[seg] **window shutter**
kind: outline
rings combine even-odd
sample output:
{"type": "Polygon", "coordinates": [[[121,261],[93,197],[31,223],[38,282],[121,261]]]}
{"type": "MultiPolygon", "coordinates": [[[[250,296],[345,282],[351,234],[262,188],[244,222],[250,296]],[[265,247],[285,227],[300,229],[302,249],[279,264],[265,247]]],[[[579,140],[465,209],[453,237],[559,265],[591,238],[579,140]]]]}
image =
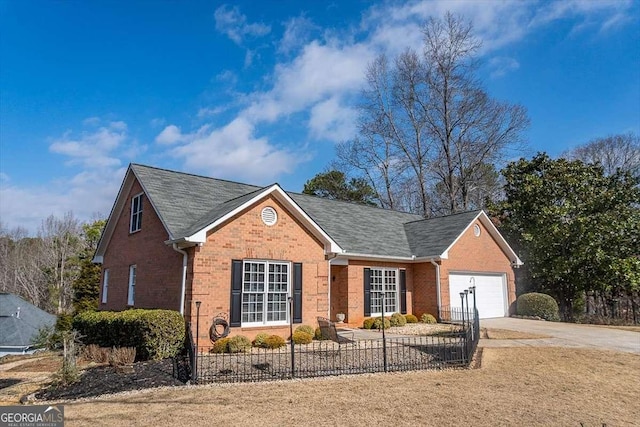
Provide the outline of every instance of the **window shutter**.
{"type": "Polygon", "coordinates": [[[294,263],[293,266],[293,323],[302,323],[302,263],[294,263]]]}
{"type": "Polygon", "coordinates": [[[371,286],[371,272],[370,268],[364,268],[364,316],[371,316],[371,294],[370,290],[371,286]]]}
{"type": "Polygon", "coordinates": [[[399,271],[400,279],[400,304],[401,314],[407,314],[406,288],[406,270],[401,270],[399,271]]]}
{"type": "Polygon", "coordinates": [[[242,288],[243,266],[242,260],[232,260],[231,289],[230,319],[230,326],[235,327],[241,326],[242,296],[242,288]]]}

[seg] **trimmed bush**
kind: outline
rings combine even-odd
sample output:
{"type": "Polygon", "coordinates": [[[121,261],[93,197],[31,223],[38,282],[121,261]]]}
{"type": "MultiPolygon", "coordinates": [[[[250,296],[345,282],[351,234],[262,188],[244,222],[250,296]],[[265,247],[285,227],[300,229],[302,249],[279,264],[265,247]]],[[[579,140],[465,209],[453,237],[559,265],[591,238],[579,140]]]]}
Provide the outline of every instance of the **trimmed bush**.
{"type": "Polygon", "coordinates": [[[540,293],[528,293],[519,296],[516,301],[517,309],[517,314],[523,316],[536,316],[551,321],[560,321],[558,305],[554,298],[549,295],[540,293]]]}
{"type": "Polygon", "coordinates": [[[183,317],[177,311],[169,310],[158,310],[132,309],[120,312],[96,311],[89,311],[78,314],[73,320],[73,328],[82,335],[84,344],[96,344],[102,347],[135,347],[138,360],[157,360],[175,356],[182,348],[185,337],[185,325],[183,317]]]}
{"type": "Polygon", "coordinates": [[[312,338],[315,334],[315,329],[308,325],[300,325],[295,329],[294,333],[300,331],[300,332],[304,332],[312,336],[312,338]]]}
{"type": "Polygon", "coordinates": [[[390,321],[390,325],[393,327],[400,327],[405,326],[407,322],[406,321],[405,316],[399,313],[395,313],[391,316],[390,321]]]}
{"type": "Polygon", "coordinates": [[[227,351],[230,353],[237,353],[246,352],[250,351],[251,347],[252,347],[251,342],[246,336],[242,335],[237,335],[230,338],[227,345],[227,351]]]}
{"type": "Polygon", "coordinates": [[[364,318],[363,327],[365,329],[372,329],[376,320],[377,319],[371,318],[366,318],[365,320],[364,318]]]}
{"type": "Polygon", "coordinates": [[[264,343],[265,341],[269,336],[268,334],[263,332],[264,333],[258,333],[255,338],[253,342],[253,346],[258,347],[264,347],[264,343]]]}
{"type": "Polygon", "coordinates": [[[121,366],[131,364],[134,362],[136,354],[135,348],[131,347],[126,347],[124,348],[113,348],[109,355],[109,364],[112,366],[121,366]]]}
{"type": "Polygon", "coordinates": [[[404,316],[406,321],[406,323],[418,323],[418,319],[415,315],[411,314],[408,314],[404,316]]]}
{"type": "Polygon", "coordinates": [[[280,348],[285,346],[286,344],[285,340],[281,336],[275,335],[270,335],[270,336],[266,338],[264,342],[264,346],[265,348],[274,349],[280,348]]]}
{"type": "Polygon", "coordinates": [[[292,339],[295,344],[308,344],[312,342],[313,338],[314,335],[308,333],[304,331],[303,331],[298,330],[293,333],[292,339]]]}
{"type": "Polygon", "coordinates": [[[383,324],[380,318],[375,318],[374,324],[372,328],[373,329],[377,329],[379,330],[383,328],[382,325],[384,325],[384,329],[389,329],[391,326],[390,320],[388,318],[384,318],[384,322],[383,324]]]}
{"type": "Polygon", "coordinates": [[[315,329],[314,338],[315,340],[319,340],[320,341],[325,340],[325,339],[319,326],[315,329]]]}
{"type": "Polygon", "coordinates": [[[227,353],[228,351],[228,345],[231,338],[227,337],[219,339],[218,340],[214,342],[212,347],[210,351],[212,353],[227,353]]]}
{"type": "Polygon", "coordinates": [[[420,320],[422,324],[423,323],[429,324],[433,324],[437,323],[436,318],[432,315],[428,313],[426,313],[422,315],[420,320]]]}

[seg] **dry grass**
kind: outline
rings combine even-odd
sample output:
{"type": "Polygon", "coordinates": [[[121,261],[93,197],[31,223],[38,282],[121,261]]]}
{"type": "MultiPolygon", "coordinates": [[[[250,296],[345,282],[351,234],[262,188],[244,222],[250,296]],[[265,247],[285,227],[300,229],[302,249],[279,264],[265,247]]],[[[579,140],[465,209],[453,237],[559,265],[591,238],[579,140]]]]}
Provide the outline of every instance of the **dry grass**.
{"type": "Polygon", "coordinates": [[[501,329],[491,328],[481,328],[481,337],[484,338],[496,340],[504,340],[527,339],[537,339],[552,338],[551,336],[542,334],[530,333],[518,331],[501,329]]]}
{"type": "Polygon", "coordinates": [[[589,350],[526,347],[522,348],[484,348],[481,369],[472,370],[429,371],[335,377],[321,379],[251,384],[238,384],[153,390],[64,405],[67,425],[106,425],[110,426],[151,425],[193,426],[206,424],[237,425],[339,425],[366,426],[384,423],[390,425],[471,425],[476,426],[525,425],[529,426],[568,425],[634,425],[640,418],[640,359],[637,355],[589,350]]]}
{"type": "Polygon", "coordinates": [[[31,357],[27,356],[22,358],[16,357],[1,366],[0,373],[0,405],[13,405],[17,404],[22,396],[32,393],[38,390],[51,382],[51,377],[62,365],[62,359],[60,355],[49,353],[44,354],[40,353],[39,357],[31,357]]]}
{"type": "Polygon", "coordinates": [[[636,332],[640,332],[640,325],[638,326],[628,326],[608,325],[594,325],[592,326],[603,327],[613,329],[617,329],[622,330],[636,332]]]}

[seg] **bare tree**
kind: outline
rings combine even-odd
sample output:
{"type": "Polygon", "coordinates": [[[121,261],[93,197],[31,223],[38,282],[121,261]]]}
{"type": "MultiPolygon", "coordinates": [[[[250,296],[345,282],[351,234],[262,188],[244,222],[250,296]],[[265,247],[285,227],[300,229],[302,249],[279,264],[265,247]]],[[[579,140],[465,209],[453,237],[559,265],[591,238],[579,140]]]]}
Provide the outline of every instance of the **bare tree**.
{"type": "Polygon", "coordinates": [[[529,123],[524,107],[500,102],[489,97],[476,77],[479,42],[472,34],[472,26],[447,12],[443,20],[431,19],[424,25],[424,49],[421,55],[409,49],[396,58],[391,67],[383,54],[370,64],[367,73],[367,87],[363,93],[364,102],[360,107],[360,123],[358,136],[354,140],[343,145],[338,154],[340,159],[371,179],[371,185],[379,191],[381,205],[396,208],[398,200],[410,200],[411,211],[427,216],[436,213],[452,213],[473,208],[471,201],[485,176],[486,165],[501,162],[508,149],[520,147],[523,131],[529,123]]]}
{"type": "Polygon", "coordinates": [[[81,247],[80,235],[81,231],[80,223],[70,211],[61,218],[50,216],[42,223],[39,234],[43,242],[45,262],[45,272],[49,280],[50,292],[52,300],[58,313],[68,312],[71,308],[72,296],[72,283],[77,277],[79,270],[76,259],[81,247]]]}
{"type": "Polygon", "coordinates": [[[567,152],[563,153],[563,157],[576,160],[580,160],[586,163],[599,163],[604,169],[605,175],[613,175],[618,168],[624,171],[628,171],[636,177],[640,177],[640,137],[632,132],[624,134],[611,135],[603,138],[596,138],[586,144],[577,147],[567,152]]]}

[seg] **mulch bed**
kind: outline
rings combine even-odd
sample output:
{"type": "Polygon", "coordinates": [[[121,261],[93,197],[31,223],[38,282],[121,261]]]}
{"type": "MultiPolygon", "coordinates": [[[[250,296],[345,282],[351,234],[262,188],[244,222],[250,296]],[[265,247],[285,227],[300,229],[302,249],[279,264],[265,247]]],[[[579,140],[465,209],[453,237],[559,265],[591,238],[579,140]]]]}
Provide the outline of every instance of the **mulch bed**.
{"type": "Polygon", "coordinates": [[[133,364],[133,372],[123,372],[111,366],[100,366],[86,369],[82,374],[79,381],[64,387],[50,388],[37,392],[35,396],[37,400],[65,400],[101,396],[99,395],[164,386],[179,386],[185,384],[172,376],[173,370],[173,363],[171,359],[158,361],[140,362],[133,364]]]}

